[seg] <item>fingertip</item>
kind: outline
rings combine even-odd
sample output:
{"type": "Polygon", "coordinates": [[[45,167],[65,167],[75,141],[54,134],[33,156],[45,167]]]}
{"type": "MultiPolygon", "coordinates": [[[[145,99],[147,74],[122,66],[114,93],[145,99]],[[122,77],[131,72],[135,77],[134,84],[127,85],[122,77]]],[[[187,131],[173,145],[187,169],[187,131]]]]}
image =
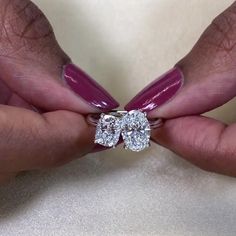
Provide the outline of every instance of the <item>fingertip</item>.
{"type": "Polygon", "coordinates": [[[106,90],[96,81],[84,71],[77,66],[71,63],[65,65],[63,71],[63,78],[66,84],[71,90],[72,91],[81,98],[89,105],[98,111],[102,112],[106,112],[116,108],[119,107],[119,103],[110,95],[107,90],[106,90]]]}
{"type": "Polygon", "coordinates": [[[183,85],[184,81],[183,73],[181,71],[178,67],[175,67],[165,73],[155,80],[148,85],[133,98],[125,107],[125,109],[129,111],[132,110],[138,109],[144,112],[151,114],[153,110],[154,112],[158,111],[160,107],[166,106],[167,102],[171,101],[177,94],[183,85]]]}

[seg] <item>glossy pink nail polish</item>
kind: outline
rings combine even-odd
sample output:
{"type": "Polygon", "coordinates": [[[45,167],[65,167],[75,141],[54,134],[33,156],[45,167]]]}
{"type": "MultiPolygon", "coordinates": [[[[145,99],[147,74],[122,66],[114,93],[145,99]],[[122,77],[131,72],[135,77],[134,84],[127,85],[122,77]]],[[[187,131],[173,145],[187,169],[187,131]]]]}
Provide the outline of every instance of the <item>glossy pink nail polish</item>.
{"type": "Polygon", "coordinates": [[[184,78],[183,79],[183,74],[179,68],[175,67],[166,73],[146,87],[131,100],[125,107],[125,109],[129,111],[132,110],[139,109],[144,112],[149,112],[161,106],[174,97],[181,87],[182,87],[184,78]]]}
{"type": "Polygon", "coordinates": [[[89,104],[95,107],[99,110],[103,112],[109,111],[118,107],[119,103],[100,85],[81,69],[73,64],[69,64],[64,67],[64,79],[69,87],[77,94],[89,104]]]}

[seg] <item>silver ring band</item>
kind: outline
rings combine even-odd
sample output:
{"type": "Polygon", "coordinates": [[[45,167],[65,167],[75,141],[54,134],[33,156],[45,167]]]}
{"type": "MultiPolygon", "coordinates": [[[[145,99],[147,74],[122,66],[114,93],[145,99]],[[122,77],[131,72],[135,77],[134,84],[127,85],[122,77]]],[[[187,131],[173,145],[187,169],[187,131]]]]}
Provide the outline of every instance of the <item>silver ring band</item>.
{"type": "MultiPolygon", "coordinates": [[[[89,114],[87,117],[87,122],[91,125],[96,127],[98,123],[101,116],[101,114],[89,114]]],[[[163,124],[163,119],[159,118],[157,119],[148,119],[151,129],[155,129],[160,128],[163,124]]],[[[114,110],[108,113],[101,113],[104,114],[112,116],[119,118],[121,118],[129,112],[125,111],[122,111],[114,110]]]]}

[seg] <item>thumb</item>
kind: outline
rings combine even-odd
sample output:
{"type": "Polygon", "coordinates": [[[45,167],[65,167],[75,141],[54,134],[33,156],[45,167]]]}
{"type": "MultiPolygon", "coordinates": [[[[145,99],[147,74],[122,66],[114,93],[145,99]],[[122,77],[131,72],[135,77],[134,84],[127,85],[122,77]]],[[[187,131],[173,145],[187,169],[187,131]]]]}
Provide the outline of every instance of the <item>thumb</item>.
{"type": "Polygon", "coordinates": [[[236,123],[228,126],[221,122],[207,117],[199,116],[186,116],[167,120],[164,125],[164,126],[159,129],[153,130],[152,136],[152,140],[178,154],[182,157],[205,170],[232,176],[236,176],[236,148],[235,144],[236,136],[236,123]]]}
{"type": "Polygon", "coordinates": [[[141,109],[149,113],[149,117],[159,117],[170,118],[188,115],[200,114],[222,105],[231,99],[236,95],[236,50],[235,46],[236,42],[236,3],[235,3],[215,19],[203,34],[197,43],[188,55],[179,62],[174,69],[165,74],[148,86],[135,97],[130,103],[126,105],[126,110],[141,109]]]}
{"type": "Polygon", "coordinates": [[[50,111],[55,110],[64,109],[82,113],[105,111],[118,107],[118,103],[97,83],[93,79],[80,69],[71,63],[69,58],[62,50],[59,46],[55,38],[52,28],[43,13],[29,0],[14,0],[10,1],[0,0],[0,29],[2,33],[0,41],[0,64],[1,78],[10,91],[29,103],[44,110],[50,111]]]}

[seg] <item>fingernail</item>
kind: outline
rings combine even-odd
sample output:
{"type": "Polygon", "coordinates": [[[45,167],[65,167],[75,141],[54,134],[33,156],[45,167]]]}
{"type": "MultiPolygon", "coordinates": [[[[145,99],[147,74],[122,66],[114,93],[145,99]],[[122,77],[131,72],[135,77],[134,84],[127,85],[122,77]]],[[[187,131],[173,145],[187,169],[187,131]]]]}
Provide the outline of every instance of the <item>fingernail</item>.
{"type": "Polygon", "coordinates": [[[175,96],[182,86],[183,84],[183,80],[184,80],[182,71],[179,68],[175,67],[154,81],[149,85],[146,87],[128,103],[125,107],[125,109],[129,111],[132,110],[138,109],[144,112],[149,112],[161,106],[167,102],[175,96]]]}
{"type": "Polygon", "coordinates": [[[89,104],[103,112],[109,111],[119,106],[119,103],[100,85],[81,69],[73,64],[67,64],[64,68],[64,79],[69,87],[77,94],[89,104]]]}

